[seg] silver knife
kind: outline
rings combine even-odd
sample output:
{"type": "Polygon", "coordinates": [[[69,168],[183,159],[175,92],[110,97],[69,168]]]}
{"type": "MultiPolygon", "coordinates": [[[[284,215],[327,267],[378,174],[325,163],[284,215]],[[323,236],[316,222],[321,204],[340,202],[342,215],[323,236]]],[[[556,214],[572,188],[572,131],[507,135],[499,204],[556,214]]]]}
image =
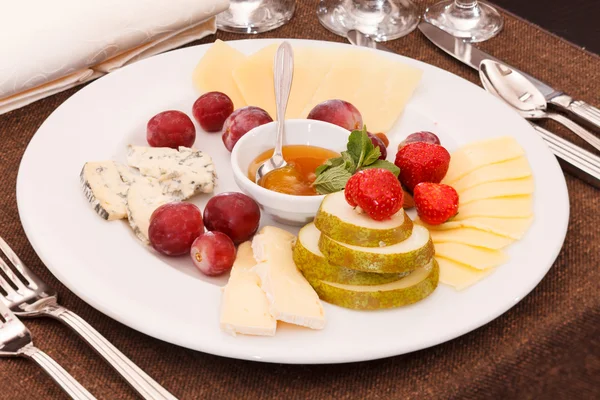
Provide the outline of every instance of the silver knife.
{"type": "MultiPolygon", "coordinates": [[[[459,60],[477,70],[481,61],[487,59],[503,62],[461,39],[457,38],[442,30],[424,21],[418,25],[419,30],[433,43],[442,50],[459,60]]],[[[574,100],[569,96],[561,91],[556,89],[524,72],[510,66],[510,68],[518,71],[525,75],[542,93],[548,102],[575,115],[594,127],[600,130],[600,109],[579,100],[574,100]]]]}

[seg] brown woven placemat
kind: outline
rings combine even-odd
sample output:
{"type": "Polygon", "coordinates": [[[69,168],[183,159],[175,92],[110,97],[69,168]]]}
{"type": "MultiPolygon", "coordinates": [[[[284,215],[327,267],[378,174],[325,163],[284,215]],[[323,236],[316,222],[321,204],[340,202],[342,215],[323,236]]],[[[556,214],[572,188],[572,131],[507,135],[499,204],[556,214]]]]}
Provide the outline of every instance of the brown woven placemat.
{"type": "MultiPolygon", "coordinates": [[[[255,363],[222,358],[185,349],[148,337],[108,318],[83,302],[57,281],[42,264],[27,241],[18,218],[15,189],[18,165],[28,142],[45,118],[77,89],[56,95],[0,117],[0,235],[7,240],[30,267],[59,291],[61,302],[87,320],[143,369],[180,399],[229,398],[345,399],[506,398],[591,399],[600,397],[598,378],[600,374],[600,192],[567,175],[571,206],[571,217],[566,242],[554,266],[535,290],[512,309],[491,323],[451,342],[406,355],[371,362],[322,366],[297,366],[255,363]]],[[[509,63],[531,73],[581,99],[600,106],[600,59],[507,13],[505,29],[499,36],[480,46],[509,63]]],[[[36,344],[61,364],[100,399],[133,399],[136,395],[109,367],[72,333],[54,320],[26,320],[34,336],[36,344]]],[[[21,359],[1,359],[0,364],[0,399],[42,399],[67,398],[33,362],[21,359]]],[[[416,30],[406,37],[388,44],[400,53],[436,65],[477,83],[477,74],[434,47],[416,30]]],[[[298,11],[291,23],[262,37],[306,38],[344,42],[320,26],[315,15],[316,0],[298,2],[298,11]]],[[[228,40],[248,37],[218,32],[217,37],[228,40]]],[[[552,129],[571,140],[575,136],[552,125],[552,129]]],[[[213,35],[200,42],[207,43],[215,40],[213,35]]]]}

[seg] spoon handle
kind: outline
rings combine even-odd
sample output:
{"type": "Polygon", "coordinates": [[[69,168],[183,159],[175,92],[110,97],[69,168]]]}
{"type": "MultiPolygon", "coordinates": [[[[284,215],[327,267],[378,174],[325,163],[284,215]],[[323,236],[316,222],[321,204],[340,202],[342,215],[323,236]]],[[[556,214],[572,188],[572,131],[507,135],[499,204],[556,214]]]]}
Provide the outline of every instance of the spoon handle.
{"type": "Polygon", "coordinates": [[[576,123],[567,118],[560,114],[554,113],[547,113],[547,117],[556,121],[560,123],[572,131],[588,143],[594,147],[598,150],[600,150],[600,139],[587,130],[576,123]]]}
{"type": "Polygon", "coordinates": [[[292,46],[289,43],[284,41],[278,48],[275,56],[274,69],[274,82],[277,118],[277,130],[276,145],[272,159],[280,159],[284,162],[282,152],[285,115],[292,84],[294,62],[292,46]]]}

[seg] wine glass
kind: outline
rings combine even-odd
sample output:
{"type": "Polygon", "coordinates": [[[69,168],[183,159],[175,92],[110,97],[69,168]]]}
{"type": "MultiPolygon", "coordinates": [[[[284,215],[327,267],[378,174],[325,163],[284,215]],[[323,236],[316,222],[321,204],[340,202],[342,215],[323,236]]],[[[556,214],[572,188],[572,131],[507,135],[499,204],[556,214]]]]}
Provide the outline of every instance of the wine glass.
{"type": "Polygon", "coordinates": [[[292,17],[295,11],[295,0],[230,0],[230,5],[229,9],[217,15],[217,28],[224,31],[239,33],[257,34],[275,29],[287,23],[292,17]]]}
{"type": "Polygon", "coordinates": [[[501,31],[503,24],[503,19],[497,10],[488,4],[475,0],[444,0],[427,8],[424,15],[424,19],[431,24],[457,37],[470,42],[479,42],[484,41],[494,36],[501,31]]]}
{"type": "Polygon", "coordinates": [[[320,23],[326,28],[334,33],[345,37],[349,30],[357,30],[377,41],[385,41],[402,37],[415,29],[419,21],[419,14],[416,6],[409,0],[321,0],[317,9],[317,13],[320,23]]]}

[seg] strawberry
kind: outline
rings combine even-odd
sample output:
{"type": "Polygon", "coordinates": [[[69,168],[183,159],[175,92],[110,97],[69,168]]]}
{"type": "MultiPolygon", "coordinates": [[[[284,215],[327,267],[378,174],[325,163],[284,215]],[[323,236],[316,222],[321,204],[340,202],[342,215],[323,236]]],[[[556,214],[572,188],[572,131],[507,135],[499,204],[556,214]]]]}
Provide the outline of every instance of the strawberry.
{"type": "Polygon", "coordinates": [[[446,149],[440,145],[422,142],[415,142],[404,145],[396,154],[395,165],[401,169],[399,179],[408,189],[412,191],[416,185],[422,182],[428,182],[439,183],[444,177],[448,169],[450,160],[450,155],[446,149]]]}
{"type": "Polygon", "coordinates": [[[373,168],[360,171],[352,176],[348,181],[345,191],[345,196],[348,203],[353,207],[359,207],[373,219],[379,221],[388,219],[402,208],[403,202],[403,190],[398,180],[394,174],[388,170],[379,168],[373,168]]]}
{"type": "Polygon", "coordinates": [[[431,225],[438,225],[443,223],[458,213],[459,197],[456,191],[453,187],[443,184],[432,183],[426,182],[422,182],[415,186],[414,191],[414,200],[417,213],[422,221],[431,225]]]}

